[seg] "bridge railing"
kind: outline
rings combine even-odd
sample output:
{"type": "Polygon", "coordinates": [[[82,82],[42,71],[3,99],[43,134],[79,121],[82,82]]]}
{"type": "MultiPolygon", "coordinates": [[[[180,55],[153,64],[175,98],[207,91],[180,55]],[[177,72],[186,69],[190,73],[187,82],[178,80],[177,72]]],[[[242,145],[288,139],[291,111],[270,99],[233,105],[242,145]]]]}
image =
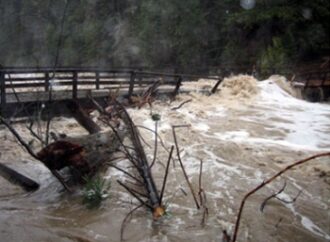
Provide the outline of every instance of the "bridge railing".
{"type": "Polygon", "coordinates": [[[23,67],[19,68],[0,68],[0,83],[1,109],[5,107],[8,94],[33,93],[39,94],[43,92],[56,91],[62,91],[71,92],[71,99],[77,99],[79,91],[84,90],[118,89],[127,90],[128,98],[132,95],[136,87],[145,87],[150,85],[160,78],[161,80],[160,84],[164,86],[174,86],[173,92],[178,93],[182,80],[191,80],[201,78],[219,80],[219,77],[215,77],[204,75],[191,75],[176,73],[167,73],[144,71],[140,69],[109,69],[92,67],[72,68],[50,68],[46,67],[42,68],[32,68],[23,67]]]}

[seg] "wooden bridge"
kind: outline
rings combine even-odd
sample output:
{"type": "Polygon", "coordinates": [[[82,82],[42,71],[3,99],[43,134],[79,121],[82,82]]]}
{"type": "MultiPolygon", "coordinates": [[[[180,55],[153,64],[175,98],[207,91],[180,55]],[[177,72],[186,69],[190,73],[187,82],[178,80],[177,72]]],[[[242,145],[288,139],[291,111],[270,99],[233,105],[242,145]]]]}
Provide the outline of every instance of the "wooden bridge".
{"type": "Polygon", "coordinates": [[[151,85],[159,79],[160,85],[159,90],[169,93],[178,94],[182,81],[191,80],[195,80],[201,78],[215,80],[220,84],[221,78],[204,75],[192,75],[173,73],[165,73],[145,71],[138,69],[111,69],[91,67],[79,68],[49,68],[45,67],[41,68],[21,68],[0,68],[0,88],[1,102],[0,106],[2,112],[11,108],[19,103],[21,104],[41,102],[57,101],[82,99],[86,99],[89,95],[96,98],[109,97],[111,92],[116,92],[120,95],[124,95],[128,98],[143,91],[147,87],[151,85]]]}
{"type": "MultiPolygon", "coordinates": [[[[89,96],[96,98],[108,97],[112,91],[129,98],[133,95],[141,93],[146,87],[152,85],[156,80],[160,80],[159,92],[163,92],[177,94],[183,81],[187,81],[196,80],[200,78],[206,79],[215,80],[216,84],[210,91],[214,93],[226,73],[219,77],[204,75],[193,75],[174,73],[168,73],[144,71],[141,69],[132,69],[128,68],[116,69],[99,68],[95,67],[63,68],[40,67],[36,68],[32,67],[9,67],[5,68],[0,68],[0,107],[1,113],[13,109],[18,103],[23,104],[27,104],[54,101],[85,99],[89,96]]],[[[314,101],[323,101],[330,97],[330,70],[299,73],[295,79],[298,88],[301,88],[305,98],[314,101]]]]}
{"type": "Polygon", "coordinates": [[[295,78],[295,82],[294,82],[293,86],[301,89],[301,91],[303,98],[309,101],[318,102],[327,101],[330,97],[330,70],[316,70],[318,71],[313,71],[303,72],[299,73],[295,78]]]}

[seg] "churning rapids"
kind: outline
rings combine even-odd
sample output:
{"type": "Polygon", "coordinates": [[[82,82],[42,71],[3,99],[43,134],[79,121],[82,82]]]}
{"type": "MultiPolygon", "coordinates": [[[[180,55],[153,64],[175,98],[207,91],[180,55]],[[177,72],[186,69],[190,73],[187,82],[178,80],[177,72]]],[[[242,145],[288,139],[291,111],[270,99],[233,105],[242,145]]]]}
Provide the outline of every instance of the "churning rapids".
{"type": "MultiPolygon", "coordinates": [[[[209,97],[198,91],[211,88],[214,83],[203,80],[191,83],[185,83],[184,87],[195,89],[192,93],[179,95],[174,102],[162,101],[155,101],[151,112],[160,114],[159,133],[167,148],[173,144],[171,125],[191,124],[190,128],[176,129],[179,144],[183,161],[190,179],[197,191],[200,161],[203,160],[203,187],[206,193],[209,216],[204,225],[201,225],[202,212],[196,209],[179,165],[171,166],[164,199],[167,205],[168,215],[158,221],[154,221],[150,212],[143,209],[137,210],[126,227],[124,237],[125,241],[221,241],[223,228],[231,232],[237,215],[239,204],[245,193],[290,163],[314,154],[330,150],[330,104],[309,103],[291,96],[278,85],[281,81],[279,76],[258,82],[249,76],[238,76],[224,81],[219,92],[209,97]],[[172,108],[189,99],[193,100],[175,111],[172,108]]],[[[17,143],[8,130],[2,127],[0,131],[0,161],[39,182],[42,186],[38,191],[28,194],[0,177],[0,241],[120,241],[121,222],[136,202],[129,194],[116,184],[116,179],[125,180],[125,175],[109,167],[104,176],[112,181],[109,199],[105,201],[100,209],[88,210],[81,202],[81,195],[79,191],[70,195],[64,192],[62,187],[41,163],[32,160],[17,143]]],[[[248,200],[243,214],[238,240],[255,242],[300,241],[330,241],[330,157],[325,157],[305,164],[289,172],[254,195],[248,200]],[[284,203],[276,199],[270,200],[262,213],[259,208],[264,199],[280,189],[286,180],[287,185],[285,191],[279,195],[286,200],[293,199],[301,189],[301,194],[294,203],[284,203]]],[[[80,134],[84,132],[74,120],[62,117],[54,120],[51,129],[70,134],[80,134]]],[[[146,107],[139,110],[130,108],[129,112],[136,124],[154,129],[155,125],[150,116],[150,109],[146,107]]],[[[159,145],[158,161],[153,168],[154,178],[160,188],[168,153],[159,145]]],[[[154,134],[141,128],[142,137],[152,146],[154,141],[154,134]]],[[[27,140],[31,138],[22,123],[15,126],[27,140]]],[[[151,161],[153,157],[153,148],[144,147],[151,161]]],[[[126,162],[119,160],[118,165],[126,162]]]]}

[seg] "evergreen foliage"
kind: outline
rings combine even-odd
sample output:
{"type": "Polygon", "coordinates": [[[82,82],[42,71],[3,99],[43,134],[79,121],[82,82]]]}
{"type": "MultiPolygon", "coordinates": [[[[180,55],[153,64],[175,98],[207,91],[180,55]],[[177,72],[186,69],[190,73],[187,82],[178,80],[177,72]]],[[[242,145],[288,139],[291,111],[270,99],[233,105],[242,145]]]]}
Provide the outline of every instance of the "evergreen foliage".
{"type": "Polygon", "coordinates": [[[221,1],[211,0],[140,0],[55,0],[0,0],[0,63],[4,66],[18,66],[22,65],[39,66],[54,66],[59,38],[63,40],[60,47],[58,66],[144,66],[162,68],[170,66],[183,70],[192,71],[191,67],[238,65],[257,65],[266,70],[270,68],[280,69],[287,65],[315,59],[330,55],[330,1],[326,0],[243,0],[239,1],[225,0],[221,1]],[[62,32],[60,31],[64,8],[68,5],[62,32]]]}

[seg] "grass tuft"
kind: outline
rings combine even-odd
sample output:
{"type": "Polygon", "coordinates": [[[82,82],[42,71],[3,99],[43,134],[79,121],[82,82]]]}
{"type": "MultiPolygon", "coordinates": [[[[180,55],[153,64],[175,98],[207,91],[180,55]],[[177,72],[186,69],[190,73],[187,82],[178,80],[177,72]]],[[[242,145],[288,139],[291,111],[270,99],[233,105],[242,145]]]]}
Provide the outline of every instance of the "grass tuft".
{"type": "Polygon", "coordinates": [[[92,209],[100,207],[101,203],[109,197],[109,190],[111,186],[111,185],[110,181],[106,181],[106,179],[99,177],[101,176],[95,176],[97,177],[89,178],[85,178],[86,183],[83,192],[83,203],[86,204],[87,208],[92,209]]]}

